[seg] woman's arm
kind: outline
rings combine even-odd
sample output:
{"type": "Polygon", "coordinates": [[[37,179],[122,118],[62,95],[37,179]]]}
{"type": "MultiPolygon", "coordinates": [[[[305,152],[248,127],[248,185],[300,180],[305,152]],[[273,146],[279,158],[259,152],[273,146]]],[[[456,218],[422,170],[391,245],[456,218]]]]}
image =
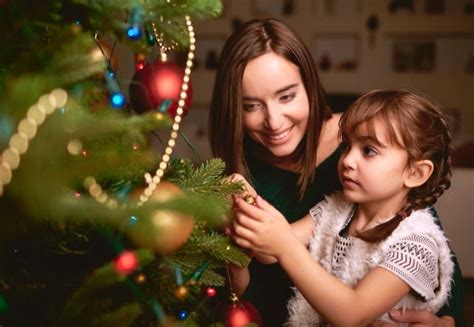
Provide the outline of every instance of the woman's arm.
{"type": "MultiPolygon", "coordinates": [[[[411,310],[394,310],[390,311],[390,315],[394,321],[402,323],[408,323],[411,325],[439,327],[454,327],[455,323],[454,318],[450,316],[445,316],[439,317],[427,311],[423,310],[411,310]]],[[[388,323],[387,325],[381,325],[384,326],[396,326],[388,323]]]]}
{"type": "Polygon", "coordinates": [[[383,268],[375,268],[364,277],[354,289],[348,286],[322,268],[312,256],[300,240],[296,237],[287,221],[277,210],[260,198],[256,198],[259,207],[251,206],[238,199],[237,204],[239,211],[236,216],[240,224],[236,228],[235,242],[240,245],[276,257],[293,282],[313,308],[332,324],[339,325],[366,325],[384,313],[388,311],[410,291],[410,287],[394,274],[383,268]]]}

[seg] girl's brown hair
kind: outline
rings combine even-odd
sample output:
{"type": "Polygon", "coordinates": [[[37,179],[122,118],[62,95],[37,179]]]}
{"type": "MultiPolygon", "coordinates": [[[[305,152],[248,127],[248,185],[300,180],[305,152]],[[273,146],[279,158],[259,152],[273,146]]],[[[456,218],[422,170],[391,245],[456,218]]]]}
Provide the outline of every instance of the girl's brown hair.
{"type": "Polygon", "coordinates": [[[221,54],[215,80],[209,116],[209,136],[213,155],[222,158],[226,164],[226,172],[229,174],[237,172],[245,176],[249,175],[245,158],[246,152],[245,143],[251,141],[246,139],[243,123],[242,78],[247,63],[253,59],[270,52],[277,54],[296,65],[299,69],[308,97],[310,110],[307,131],[297,150],[298,165],[300,174],[299,183],[300,196],[302,195],[313,176],[314,169],[316,165],[316,154],[323,120],[332,116],[326,104],[324,91],[319,79],[315,65],[311,54],[298,35],[287,26],[276,19],[256,19],[246,23],[227,40],[221,54]]]}
{"type": "Polygon", "coordinates": [[[343,115],[340,121],[340,134],[345,135],[352,135],[360,132],[359,126],[364,123],[370,136],[376,138],[374,126],[374,118],[379,119],[386,124],[389,136],[389,142],[406,150],[408,154],[408,164],[421,160],[430,160],[434,167],[432,174],[424,184],[409,191],[406,205],[396,214],[394,218],[367,231],[359,233],[359,237],[369,242],[378,242],[388,237],[404,218],[410,215],[412,211],[432,206],[450,185],[451,170],[450,165],[450,148],[451,138],[446,120],[441,110],[425,97],[409,92],[393,90],[377,90],[365,94],[353,103],[343,115]]]}

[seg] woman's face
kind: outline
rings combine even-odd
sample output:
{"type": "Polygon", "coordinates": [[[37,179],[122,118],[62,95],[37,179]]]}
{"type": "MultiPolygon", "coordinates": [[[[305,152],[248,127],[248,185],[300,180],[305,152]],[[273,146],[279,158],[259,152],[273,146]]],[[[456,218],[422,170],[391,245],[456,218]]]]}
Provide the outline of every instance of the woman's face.
{"type": "Polygon", "coordinates": [[[264,159],[271,162],[283,160],[293,154],[306,132],[309,115],[309,101],[298,67],[279,55],[269,52],[250,61],[244,71],[242,84],[243,104],[243,119],[245,131],[250,138],[263,147],[264,151],[257,154],[264,159]]]}

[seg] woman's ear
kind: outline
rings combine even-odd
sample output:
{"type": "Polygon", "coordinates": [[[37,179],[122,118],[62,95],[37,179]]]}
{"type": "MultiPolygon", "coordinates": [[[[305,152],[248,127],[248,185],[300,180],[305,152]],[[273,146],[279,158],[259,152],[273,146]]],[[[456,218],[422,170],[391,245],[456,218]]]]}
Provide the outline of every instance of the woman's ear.
{"type": "Polygon", "coordinates": [[[423,185],[429,178],[434,170],[434,166],[432,161],[428,160],[419,160],[409,166],[408,170],[408,174],[404,181],[404,185],[409,188],[414,188],[423,185]]]}

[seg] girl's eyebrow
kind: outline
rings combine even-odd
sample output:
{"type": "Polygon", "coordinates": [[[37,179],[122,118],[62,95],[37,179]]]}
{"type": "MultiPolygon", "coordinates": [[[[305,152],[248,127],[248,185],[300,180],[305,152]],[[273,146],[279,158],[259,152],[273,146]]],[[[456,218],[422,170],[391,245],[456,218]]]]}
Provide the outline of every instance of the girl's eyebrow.
{"type": "Polygon", "coordinates": [[[363,136],[358,136],[357,139],[363,142],[370,141],[368,142],[372,142],[381,147],[386,148],[387,148],[387,146],[379,141],[379,140],[371,136],[367,135],[363,136]]]}
{"type": "MultiPolygon", "coordinates": [[[[279,89],[275,92],[275,94],[279,94],[289,90],[291,89],[299,86],[299,83],[295,83],[291,84],[279,89]]],[[[242,100],[243,99],[245,101],[258,101],[259,99],[260,98],[249,96],[243,96],[242,100]]]]}
{"type": "MultiPolygon", "coordinates": [[[[355,138],[356,139],[361,142],[370,142],[374,143],[379,146],[385,148],[387,148],[387,146],[379,141],[379,140],[369,135],[357,135],[356,133],[355,138]]],[[[346,140],[350,139],[350,138],[347,133],[341,133],[341,136],[342,140],[346,140]]]]}

